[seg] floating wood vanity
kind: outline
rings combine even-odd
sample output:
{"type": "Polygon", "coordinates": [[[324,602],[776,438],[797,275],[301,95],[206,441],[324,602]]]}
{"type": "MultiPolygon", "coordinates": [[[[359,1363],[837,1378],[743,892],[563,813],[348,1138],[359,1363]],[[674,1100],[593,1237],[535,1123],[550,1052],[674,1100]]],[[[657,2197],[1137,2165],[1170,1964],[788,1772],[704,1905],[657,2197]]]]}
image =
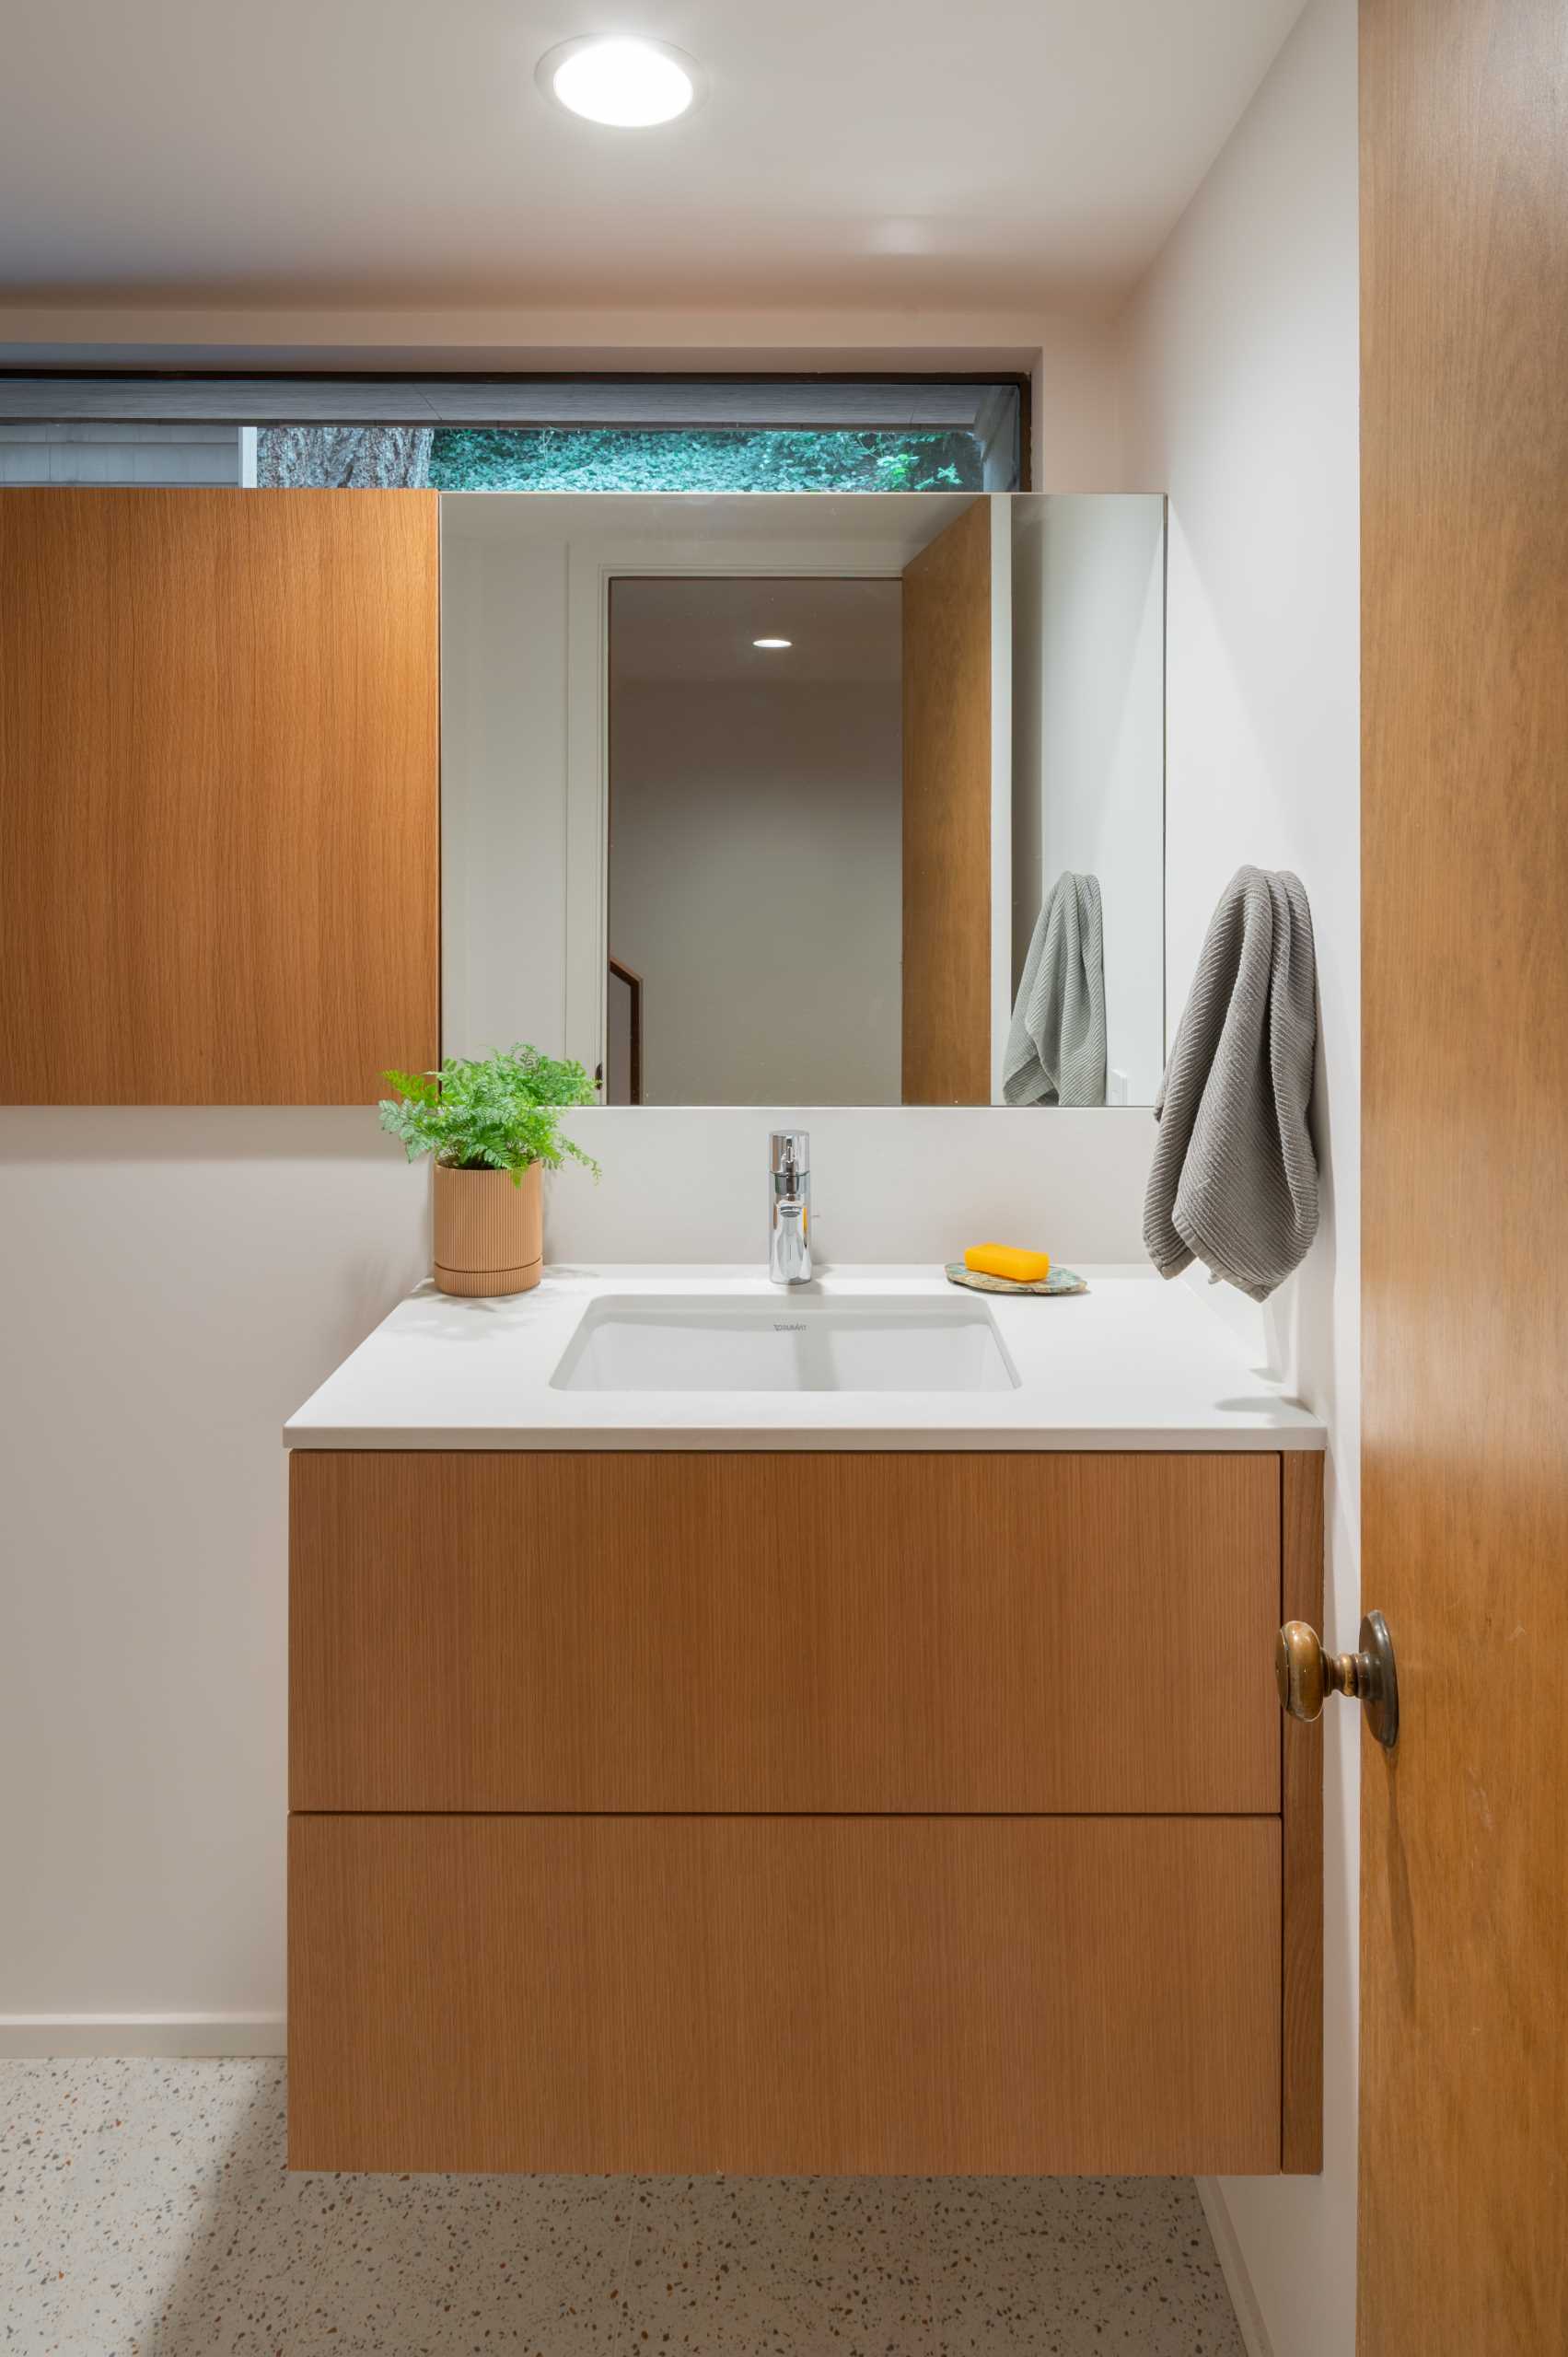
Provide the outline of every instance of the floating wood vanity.
{"type": "MultiPolygon", "coordinates": [[[[290,2151],[296,2167],[593,2172],[1259,2173],[1318,2165],[1321,1940],[1320,1731],[1281,1721],[1271,1658],[1282,1618],[1318,1619],[1321,1579],[1321,1460],[1299,1410],[1245,1419],[1240,1446],[1150,1446],[1148,1387],[1129,1387],[1140,1427],[1075,1446],[943,1434],[875,1446],[815,1402],[816,1431],[614,1446],[606,1401],[554,1392],[537,1412],[600,1425],[488,1447],[474,1428],[475,1352],[553,1358],[550,1279],[538,1302],[428,1350],[464,1361],[450,1446],[426,1422],[397,1447],[387,1384],[411,1381],[424,1306],[407,1303],[291,1425],[290,2151]]],[[[1037,1319],[1003,1413],[1056,1413],[1027,1361],[1044,1330],[1037,1319]]],[[[1179,1289],[1145,1286],[1149,1317],[1219,1324],[1179,1289]]]]}

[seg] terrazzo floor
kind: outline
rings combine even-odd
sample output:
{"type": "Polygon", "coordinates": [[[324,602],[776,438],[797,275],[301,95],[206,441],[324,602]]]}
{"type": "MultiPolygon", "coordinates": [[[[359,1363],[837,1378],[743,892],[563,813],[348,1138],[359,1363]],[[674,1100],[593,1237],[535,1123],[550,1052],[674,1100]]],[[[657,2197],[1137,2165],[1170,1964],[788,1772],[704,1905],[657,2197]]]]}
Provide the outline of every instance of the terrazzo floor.
{"type": "Polygon", "coordinates": [[[285,2064],[249,2061],[0,2062],[0,2351],[6,2357],[477,2357],[507,2351],[524,2357],[1243,2357],[1243,2347],[1193,2186],[1189,2179],[563,2178],[292,2176],[284,2169],[285,2064]]]}

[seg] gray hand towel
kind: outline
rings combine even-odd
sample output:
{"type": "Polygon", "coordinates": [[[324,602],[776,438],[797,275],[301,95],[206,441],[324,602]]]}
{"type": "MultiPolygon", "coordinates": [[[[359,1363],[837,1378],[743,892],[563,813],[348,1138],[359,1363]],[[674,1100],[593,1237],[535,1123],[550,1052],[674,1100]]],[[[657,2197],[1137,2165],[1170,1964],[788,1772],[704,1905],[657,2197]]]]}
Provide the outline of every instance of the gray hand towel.
{"type": "Polygon", "coordinates": [[[1228,885],[1213,919],[1155,1109],[1160,1127],[1145,1203],[1144,1241],[1156,1270],[1169,1279],[1195,1260],[1258,1301],[1265,1299],[1306,1255],[1319,1220],[1318,1168],[1307,1125],[1316,1044],[1315,957],[1309,906],[1298,877],[1247,866],[1228,885]]]}
{"type": "Polygon", "coordinates": [[[1019,986],[1004,1062],[1003,1095],[1009,1105],[1100,1106],[1105,1102],[1106,1045],[1101,899],[1096,877],[1065,872],[1052,888],[1038,920],[1019,986]]]}

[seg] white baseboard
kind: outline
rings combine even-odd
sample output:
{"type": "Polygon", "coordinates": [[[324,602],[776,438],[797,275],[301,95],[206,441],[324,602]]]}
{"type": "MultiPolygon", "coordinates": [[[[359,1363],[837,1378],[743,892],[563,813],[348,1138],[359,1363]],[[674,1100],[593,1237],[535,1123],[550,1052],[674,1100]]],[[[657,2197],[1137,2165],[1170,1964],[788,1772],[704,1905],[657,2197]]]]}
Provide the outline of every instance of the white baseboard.
{"type": "Polygon", "coordinates": [[[0,2060],[66,2057],[183,2058],[281,2056],[286,2054],[286,2025],[281,2014],[256,2015],[220,2014],[0,2014],[0,2060]]]}
{"type": "Polygon", "coordinates": [[[1237,2321],[1248,2357],[1272,2357],[1272,2344],[1221,2186],[1214,2177],[1198,2177],[1194,2180],[1237,2321]]]}

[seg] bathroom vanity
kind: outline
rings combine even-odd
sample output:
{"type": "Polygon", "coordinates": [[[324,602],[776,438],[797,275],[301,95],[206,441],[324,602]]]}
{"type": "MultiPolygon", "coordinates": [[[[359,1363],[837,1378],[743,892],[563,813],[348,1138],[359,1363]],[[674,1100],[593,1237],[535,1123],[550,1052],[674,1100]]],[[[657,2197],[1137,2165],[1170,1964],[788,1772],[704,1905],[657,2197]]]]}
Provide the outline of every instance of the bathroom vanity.
{"type": "MultiPolygon", "coordinates": [[[[1318,1618],[1321,1430],[1254,1372],[1225,1325],[1188,1287],[1110,1276],[1071,1299],[981,1299],[925,1271],[814,1271],[807,1136],[778,1129],[770,1168],[769,1269],[559,1271],[520,1299],[406,1301],[291,1422],[291,2155],[307,2167],[615,2172],[1258,2172],[1318,2165],[1320,1976],[1318,1736],[1281,1723],[1270,1673],[1281,1620],[1318,1618]]],[[[1154,1101],[1164,1058],[1162,500],[954,494],[820,499],[444,496],[440,506],[442,1026],[447,1049],[529,1039],[580,1059],[610,1107],[1006,1107],[1008,1123],[1154,1101]]]]}
{"type": "Polygon", "coordinates": [[[1227,1329],[1185,1285],[1110,1277],[1065,1300],[978,1300],[925,1273],[842,1272],[785,1295],[750,1272],[563,1273],[508,1303],[419,1295],[402,1304],[291,1421],[290,2154],[296,2167],[598,2172],[1139,2173],[1313,2170],[1320,2160],[1320,1730],[1280,1718],[1270,1667],[1282,1619],[1318,1620],[1322,1430],[1252,1371],[1227,1329]]]}

